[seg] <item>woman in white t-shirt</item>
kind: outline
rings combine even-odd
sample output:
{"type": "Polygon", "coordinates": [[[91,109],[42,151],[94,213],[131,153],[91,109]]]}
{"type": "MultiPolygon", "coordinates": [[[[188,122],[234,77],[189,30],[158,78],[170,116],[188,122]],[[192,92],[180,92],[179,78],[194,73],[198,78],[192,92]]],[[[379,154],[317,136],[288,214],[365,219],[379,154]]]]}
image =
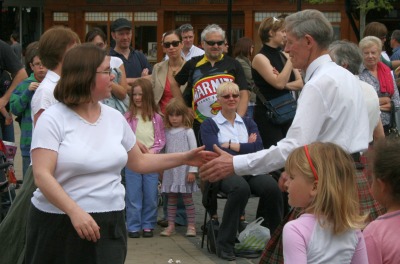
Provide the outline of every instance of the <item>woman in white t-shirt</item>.
{"type": "Polygon", "coordinates": [[[124,263],[127,250],[127,236],[124,212],[125,204],[124,200],[125,190],[121,183],[120,171],[125,165],[132,170],[147,173],[151,171],[159,171],[184,164],[199,166],[216,155],[199,148],[185,153],[163,154],[143,154],[136,143],[136,137],[123,116],[117,111],[99,102],[111,94],[111,83],[114,77],[110,69],[110,59],[102,49],[90,44],[83,44],[68,51],[64,59],[61,78],[54,91],[54,96],[59,102],[47,109],[41,116],[37,123],[33,134],[31,152],[35,182],[38,188],[34,193],[28,217],[26,263],[124,263]]]}

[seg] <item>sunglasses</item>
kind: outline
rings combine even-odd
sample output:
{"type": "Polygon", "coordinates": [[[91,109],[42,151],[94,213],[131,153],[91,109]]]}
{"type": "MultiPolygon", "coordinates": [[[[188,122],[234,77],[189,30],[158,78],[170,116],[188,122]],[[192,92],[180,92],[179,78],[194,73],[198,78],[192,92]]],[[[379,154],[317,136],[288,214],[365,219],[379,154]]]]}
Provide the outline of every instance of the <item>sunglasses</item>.
{"type": "Polygon", "coordinates": [[[224,40],[220,41],[210,41],[204,40],[205,43],[210,46],[214,46],[216,43],[219,47],[220,46],[226,43],[225,42],[224,40]]]}
{"type": "Polygon", "coordinates": [[[230,99],[231,97],[235,99],[239,97],[239,94],[229,94],[227,95],[221,95],[222,98],[226,99],[230,99]]]}
{"type": "Polygon", "coordinates": [[[163,42],[163,47],[166,48],[170,48],[171,44],[173,47],[178,47],[181,42],[182,41],[174,41],[170,42],[163,42]]]}

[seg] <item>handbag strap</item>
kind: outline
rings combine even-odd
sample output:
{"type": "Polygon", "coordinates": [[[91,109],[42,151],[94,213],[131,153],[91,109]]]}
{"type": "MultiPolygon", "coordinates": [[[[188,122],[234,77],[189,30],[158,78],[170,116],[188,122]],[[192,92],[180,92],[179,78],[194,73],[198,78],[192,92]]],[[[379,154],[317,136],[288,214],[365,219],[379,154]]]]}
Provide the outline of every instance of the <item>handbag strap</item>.
{"type": "Polygon", "coordinates": [[[254,85],[253,90],[253,91],[264,105],[266,105],[267,101],[263,94],[260,91],[258,86],[254,85]]]}

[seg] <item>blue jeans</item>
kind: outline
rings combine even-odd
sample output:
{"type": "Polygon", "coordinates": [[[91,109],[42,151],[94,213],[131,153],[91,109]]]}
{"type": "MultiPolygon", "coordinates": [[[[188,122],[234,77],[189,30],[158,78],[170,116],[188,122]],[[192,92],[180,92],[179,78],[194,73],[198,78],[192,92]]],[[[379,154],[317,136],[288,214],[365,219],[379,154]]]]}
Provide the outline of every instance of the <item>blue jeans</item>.
{"type": "Polygon", "coordinates": [[[136,232],[145,229],[154,229],[157,219],[158,195],[158,173],[143,174],[137,173],[125,168],[126,182],[126,212],[127,228],[128,232],[136,232]]]}

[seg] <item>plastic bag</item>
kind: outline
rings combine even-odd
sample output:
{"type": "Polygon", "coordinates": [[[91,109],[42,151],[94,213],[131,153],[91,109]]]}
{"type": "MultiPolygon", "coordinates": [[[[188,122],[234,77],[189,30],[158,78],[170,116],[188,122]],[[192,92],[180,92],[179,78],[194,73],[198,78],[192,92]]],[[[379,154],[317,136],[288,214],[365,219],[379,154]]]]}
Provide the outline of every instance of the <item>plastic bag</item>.
{"type": "Polygon", "coordinates": [[[260,217],[252,222],[248,224],[244,230],[240,233],[238,239],[240,243],[235,244],[235,252],[240,251],[252,251],[256,252],[264,250],[266,244],[269,240],[271,236],[270,235],[270,230],[260,224],[264,221],[264,218],[260,217]]]}

